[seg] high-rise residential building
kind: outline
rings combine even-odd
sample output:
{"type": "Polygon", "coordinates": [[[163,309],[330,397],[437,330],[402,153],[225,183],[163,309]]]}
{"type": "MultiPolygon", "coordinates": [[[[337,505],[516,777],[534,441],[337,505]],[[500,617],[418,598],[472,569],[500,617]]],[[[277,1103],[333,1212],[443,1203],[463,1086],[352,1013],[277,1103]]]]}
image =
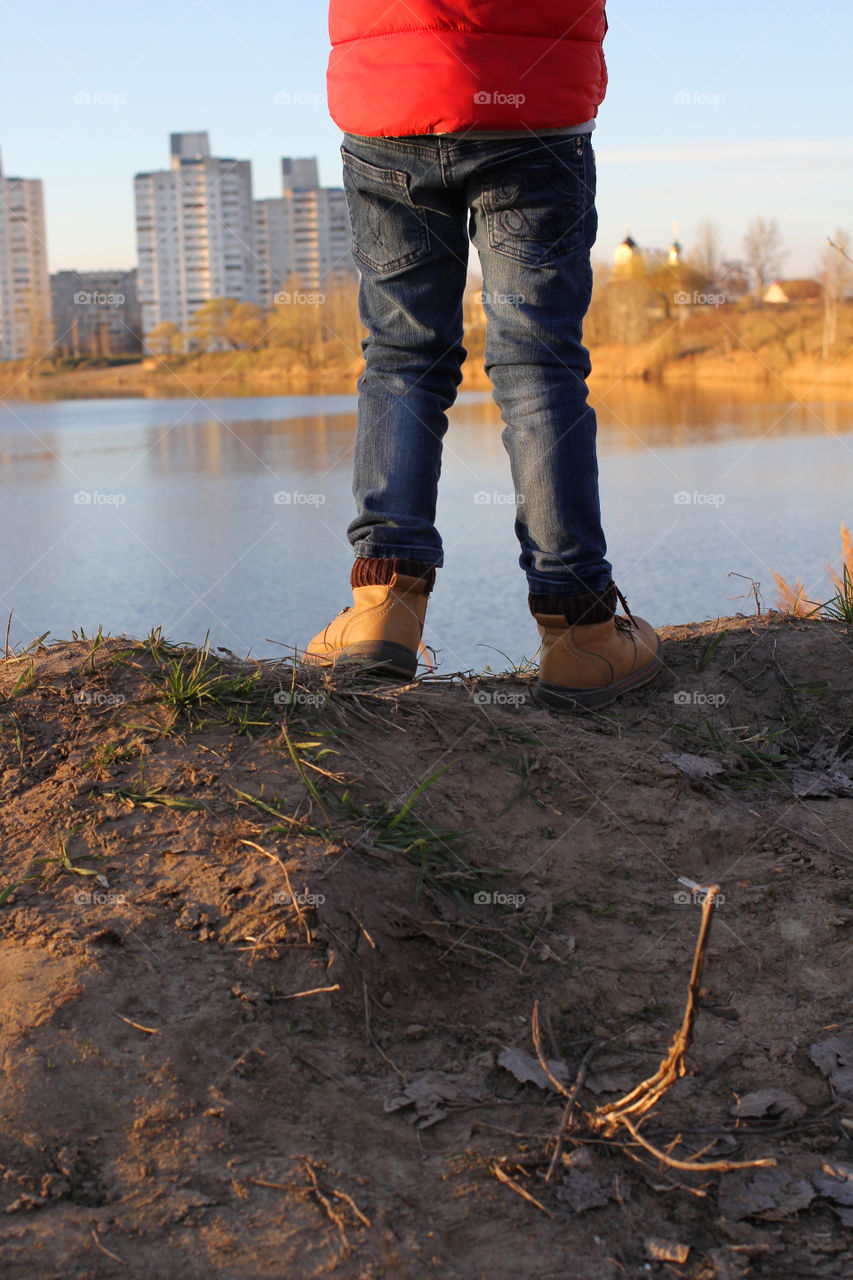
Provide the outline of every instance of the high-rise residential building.
{"type": "Polygon", "coordinates": [[[4,177],[0,157],[0,359],[9,360],[41,355],[50,348],[52,341],[50,292],[48,273],[42,180],[4,177]]]}
{"type": "Polygon", "coordinates": [[[171,134],[171,169],[135,175],[138,263],[138,289],[144,335],[148,335],[158,324],[172,322],[185,332],[194,313],[209,299],[227,297],[251,303],[259,300],[257,267],[254,244],[251,161],[211,157],[207,132],[171,134]]]}
{"type": "Polygon", "coordinates": [[[62,271],[51,275],[50,280],[55,352],[65,356],[102,355],[139,351],[141,345],[141,317],[137,294],[137,273],[135,269],[128,271],[62,271]]]}
{"type": "Polygon", "coordinates": [[[351,251],[351,230],[344,189],[320,187],[316,158],[282,158],[282,197],[255,201],[255,246],[257,255],[261,301],[269,305],[292,278],[302,289],[317,290],[327,287],[332,279],[354,278],[356,273],[351,251]]]}
{"type": "Polygon", "coordinates": [[[284,198],[254,200],[254,242],[257,261],[259,296],[262,305],[269,306],[273,303],[275,294],[280,291],[293,274],[293,232],[292,203],[284,198]]]}

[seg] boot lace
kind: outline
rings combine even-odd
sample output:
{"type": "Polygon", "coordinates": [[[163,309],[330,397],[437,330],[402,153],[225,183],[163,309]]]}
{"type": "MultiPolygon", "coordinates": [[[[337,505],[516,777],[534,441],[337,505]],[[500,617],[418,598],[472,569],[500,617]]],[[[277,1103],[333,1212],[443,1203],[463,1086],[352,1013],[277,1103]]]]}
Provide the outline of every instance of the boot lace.
{"type": "Polygon", "coordinates": [[[614,587],[617,597],[623,608],[627,617],[616,616],[614,620],[617,627],[621,630],[631,630],[637,627],[637,623],[632,614],[625,598],[619,589],[614,583],[614,587]]]}

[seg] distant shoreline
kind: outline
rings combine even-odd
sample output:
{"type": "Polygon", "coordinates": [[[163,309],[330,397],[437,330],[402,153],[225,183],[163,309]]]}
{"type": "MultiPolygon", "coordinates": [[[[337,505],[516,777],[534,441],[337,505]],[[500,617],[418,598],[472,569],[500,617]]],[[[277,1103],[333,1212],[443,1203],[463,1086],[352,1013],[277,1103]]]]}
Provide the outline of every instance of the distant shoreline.
{"type": "MultiPolygon", "coordinates": [[[[55,372],[20,361],[0,365],[0,398],[34,400],[61,398],[133,397],[325,395],[355,394],[360,362],[347,369],[314,370],[245,364],[234,352],[180,359],[172,367],[144,359],[102,367],[84,365],[73,371],[55,372]]],[[[775,371],[748,350],[737,350],[727,355],[704,353],[661,360],[652,342],[634,345],[618,344],[591,348],[592,374],[589,381],[592,392],[602,392],[602,383],[623,380],[670,385],[696,385],[709,389],[732,388],[781,391],[796,398],[828,392],[833,399],[853,397],[853,357],[824,361],[805,355],[775,371]]],[[[476,358],[468,357],[464,371],[463,390],[490,390],[490,382],[476,358]]]]}

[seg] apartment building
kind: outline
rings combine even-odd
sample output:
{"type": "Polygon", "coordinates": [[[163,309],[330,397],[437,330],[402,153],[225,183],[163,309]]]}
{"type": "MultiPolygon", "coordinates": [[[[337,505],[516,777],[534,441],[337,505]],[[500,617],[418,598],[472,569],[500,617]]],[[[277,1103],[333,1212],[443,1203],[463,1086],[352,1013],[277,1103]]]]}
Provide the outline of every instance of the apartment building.
{"type": "Polygon", "coordinates": [[[335,279],[355,279],[356,272],[351,250],[351,231],[344,189],[320,187],[316,157],[292,158],[282,158],[282,197],[255,201],[254,227],[261,302],[269,306],[292,279],[305,290],[321,290],[335,279]]]}
{"type": "Polygon", "coordinates": [[[0,360],[11,360],[40,355],[49,349],[52,341],[50,292],[48,273],[42,180],[4,177],[0,155],[0,360]]]}
{"type": "Polygon", "coordinates": [[[229,297],[248,302],[259,302],[258,275],[254,243],[251,161],[211,156],[207,132],[171,134],[171,169],[135,175],[135,188],[138,261],[138,293],[145,336],[161,323],[170,322],[185,331],[194,313],[211,298],[229,297]]]}
{"type": "Polygon", "coordinates": [[[267,307],[273,304],[275,294],[281,290],[293,274],[293,231],[292,202],[281,197],[254,201],[254,242],[260,302],[267,307]]]}
{"type": "Polygon", "coordinates": [[[62,271],[50,275],[51,302],[55,352],[62,356],[105,355],[139,351],[141,347],[142,322],[137,293],[137,273],[135,269],[127,271],[62,271]]]}

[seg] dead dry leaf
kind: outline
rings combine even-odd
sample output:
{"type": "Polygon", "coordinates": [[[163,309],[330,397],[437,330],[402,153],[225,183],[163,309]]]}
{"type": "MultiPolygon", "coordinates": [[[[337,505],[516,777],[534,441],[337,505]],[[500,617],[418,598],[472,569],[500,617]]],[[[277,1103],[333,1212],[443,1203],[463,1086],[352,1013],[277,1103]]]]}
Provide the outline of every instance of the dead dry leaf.
{"type": "MultiPolygon", "coordinates": [[[[498,1064],[512,1073],[519,1082],[524,1083],[531,1082],[544,1089],[555,1091],[553,1085],[536,1057],[516,1047],[507,1046],[501,1050],[497,1060],[498,1064]]],[[[546,1060],[549,1069],[555,1078],[562,1083],[567,1084],[569,1079],[569,1068],[560,1060],[546,1060]]]]}
{"type": "Polygon", "coordinates": [[[590,1209],[607,1205],[609,1201],[619,1199],[619,1193],[614,1175],[592,1156],[588,1148],[582,1147],[569,1154],[563,1154],[563,1164],[569,1168],[556,1190],[557,1199],[570,1205],[577,1214],[590,1209]]]}
{"type": "Polygon", "coordinates": [[[698,779],[713,776],[723,771],[723,765],[707,757],[685,752],[683,753],[667,753],[662,756],[662,760],[673,764],[682,772],[691,778],[698,779]]]}
{"type": "Polygon", "coordinates": [[[590,1092],[596,1095],[607,1093],[625,1094],[636,1084],[636,1076],[630,1071],[609,1071],[605,1070],[591,1073],[587,1076],[586,1086],[590,1092]]]}
{"type": "Polygon", "coordinates": [[[834,1092],[837,1096],[846,1100],[853,1100],[853,1036],[835,1035],[810,1045],[810,1058],[828,1078],[834,1092]]]}
{"type": "Polygon", "coordinates": [[[642,1070],[643,1061],[635,1055],[622,1054],[601,1054],[595,1058],[595,1067],[589,1071],[584,1085],[592,1094],[613,1093],[625,1094],[637,1084],[638,1072],[642,1070]]]}
{"type": "Polygon", "coordinates": [[[387,1113],[412,1107],[414,1112],[408,1117],[416,1129],[424,1129],[430,1127],[444,1119],[455,1109],[463,1108],[483,1099],[485,1091],[481,1081],[473,1078],[470,1071],[456,1076],[433,1072],[427,1072],[411,1081],[402,1092],[386,1099],[383,1110],[387,1113]]]}
{"type": "Polygon", "coordinates": [[[807,796],[818,797],[853,796],[853,760],[840,757],[834,743],[822,740],[813,747],[806,758],[805,765],[795,768],[792,777],[792,789],[795,797],[800,798],[807,796]]]}
{"type": "Polygon", "coordinates": [[[802,1117],[807,1111],[806,1105],[792,1094],[785,1090],[773,1088],[765,1088],[742,1095],[739,1102],[730,1108],[730,1114],[742,1117],[762,1117],[766,1115],[794,1121],[802,1117]]]}
{"type": "Polygon", "coordinates": [[[790,1173],[778,1168],[759,1169],[753,1176],[739,1172],[727,1173],[721,1178],[718,1199],[719,1208],[724,1217],[735,1221],[743,1218],[757,1216],[777,1221],[808,1206],[815,1197],[815,1189],[806,1178],[793,1179],[790,1173]]]}
{"type": "Polygon", "coordinates": [[[813,1175],[813,1180],[820,1195],[829,1200],[845,1226],[853,1227],[853,1168],[837,1163],[826,1162],[821,1170],[813,1175]]]}

